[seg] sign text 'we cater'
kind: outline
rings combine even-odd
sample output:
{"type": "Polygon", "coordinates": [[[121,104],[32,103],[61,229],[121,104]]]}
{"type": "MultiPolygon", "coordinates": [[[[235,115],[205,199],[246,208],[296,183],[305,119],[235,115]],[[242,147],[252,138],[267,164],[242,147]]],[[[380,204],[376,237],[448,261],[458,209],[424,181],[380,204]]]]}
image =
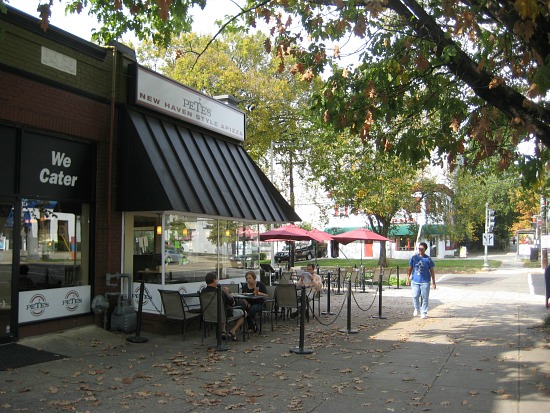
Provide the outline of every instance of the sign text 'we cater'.
{"type": "Polygon", "coordinates": [[[74,187],[77,180],[78,176],[66,173],[71,166],[72,161],[70,157],[63,153],[56,151],[51,151],[51,166],[45,167],[39,172],[39,181],[46,184],[74,187]]]}

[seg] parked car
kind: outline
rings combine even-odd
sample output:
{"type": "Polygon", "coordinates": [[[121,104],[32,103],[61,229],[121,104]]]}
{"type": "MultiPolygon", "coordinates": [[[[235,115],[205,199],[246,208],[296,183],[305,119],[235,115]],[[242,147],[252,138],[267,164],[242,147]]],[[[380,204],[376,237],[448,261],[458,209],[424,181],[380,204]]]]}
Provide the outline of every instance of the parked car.
{"type": "MultiPolygon", "coordinates": [[[[315,258],[315,243],[311,243],[307,244],[296,244],[295,253],[295,261],[302,260],[311,260],[315,258]]],[[[275,261],[278,263],[289,261],[289,250],[290,246],[286,245],[283,250],[276,253],[274,257],[275,261]]],[[[317,245],[317,258],[321,258],[326,256],[327,252],[327,244],[319,242],[317,245]]]]}
{"type": "Polygon", "coordinates": [[[165,251],[165,259],[164,257],[165,264],[169,264],[173,263],[180,264],[182,263],[184,259],[184,255],[178,251],[174,248],[166,248],[165,251]]]}

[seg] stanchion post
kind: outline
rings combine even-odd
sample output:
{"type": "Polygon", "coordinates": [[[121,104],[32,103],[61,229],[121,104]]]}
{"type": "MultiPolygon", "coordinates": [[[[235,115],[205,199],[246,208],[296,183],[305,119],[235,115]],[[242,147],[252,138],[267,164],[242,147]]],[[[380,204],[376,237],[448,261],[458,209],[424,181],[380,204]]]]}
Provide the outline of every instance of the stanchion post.
{"type": "Polygon", "coordinates": [[[332,271],[328,271],[327,274],[327,304],[326,311],[321,314],[326,315],[335,315],[333,314],[335,313],[331,312],[330,305],[331,285],[331,277],[332,271]]]}
{"type": "Polygon", "coordinates": [[[396,288],[399,289],[400,287],[400,281],[399,266],[397,266],[396,273],[397,283],[396,288]]]}
{"type": "Polygon", "coordinates": [[[360,268],[360,274],[362,286],[362,290],[359,292],[364,293],[366,293],[367,292],[365,288],[365,269],[363,265],[362,265],[358,268],[360,268]]]}
{"type": "Polygon", "coordinates": [[[216,299],[217,306],[216,308],[217,312],[216,333],[216,351],[227,351],[229,347],[222,345],[222,330],[221,332],[222,324],[222,311],[225,311],[225,308],[222,296],[222,292],[221,288],[222,286],[219,284],[217,284],[216,299]]]}
{"type": "Polygon", "coordinates": [[[310,349],[304,349],[305,331],[305,319],[306,305],[307,307],[306,300],[306,291],[305,286],[302,286],[301,289],[300,306],[301,304],[300,319],[300,327],[299,348],[290,348],[290,352],[297,354],[310,354],[314,351],[310,349]]]}
{"type": "MultiPolygon", "coordinates": [[[[141,329],[142,315],[143,300],[144,292],[144,281],[142,278],[140,284],[139,298],[137,315],[136,320],[136,333],[134,337],[127,337],[127,341],[133,343],[144,343],[148,341],[148,339],[140,336],[141,329]]],[[[128,297],[129,300],[132,300],[132,297],[128,297]]],[[[130,279],[128,277],[128,283],[130,283],[130,279]]]]}
{"type": "Polygon", "coordinates": [[[342,268],[338,267],[338,273],[337,286],[337,290],[336,294],[339,295],[341,295],[342,294],[340,290],[341,278],[341,269],[342,268]]]}
{"type": "Polygon", "coordinates": [[[545,306],[546,308],[550,308],[550,266],[547,266],[544,273],[545,281],[546,297],[545,306]]]}
{"type": "Polygon", "coordinates": [[[341,332],[351,334],[355,334],[359,332],[356,330],[352,330],[351,325],[351,276],[348,282],[347,307],[347,329],[343,329],[339,330],[341,332]]]}
{"type": "Polygon", "coordinates": [[[378,285],[379,291],[378,290],[379,298],[379,304],[378,302],[379,308],[379,312],[378,316],[373,316],[373,318],[385,319],[386,318],[382,316],[382,294],[383,288],[382,290],[383,269],[381,265],[380,269],[378,285]]]}

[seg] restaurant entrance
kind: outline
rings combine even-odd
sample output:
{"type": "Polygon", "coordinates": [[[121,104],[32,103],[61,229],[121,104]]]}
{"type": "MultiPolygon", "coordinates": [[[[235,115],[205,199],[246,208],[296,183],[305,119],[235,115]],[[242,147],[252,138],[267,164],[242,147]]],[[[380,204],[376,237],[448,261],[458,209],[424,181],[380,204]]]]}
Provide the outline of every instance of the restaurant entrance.
{"type": "Polygon", "coordinates": [[[14,316],[13,312],[12,275],[13,249],[13,203],[0,202],[0,343],[5,343],[12,340],[12,333],[14,316]],[[10,215],[11,217],[11,225],[10,222],[10,215]]]}

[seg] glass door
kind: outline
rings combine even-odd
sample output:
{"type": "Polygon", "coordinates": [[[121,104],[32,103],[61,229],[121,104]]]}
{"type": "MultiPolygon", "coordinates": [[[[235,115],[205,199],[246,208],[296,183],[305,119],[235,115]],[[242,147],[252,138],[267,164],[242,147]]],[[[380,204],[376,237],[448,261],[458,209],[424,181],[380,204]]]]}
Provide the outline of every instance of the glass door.
{"type": "Polygon", "coordinates": [[[11,341],[12,318],[12,311],[16,311],[15,303],[12,303],[12,271],[13,249],[13,232],[14,218],[13,203],[8,203],[0,202],[0,342],[4,342],[11,341]]]}

